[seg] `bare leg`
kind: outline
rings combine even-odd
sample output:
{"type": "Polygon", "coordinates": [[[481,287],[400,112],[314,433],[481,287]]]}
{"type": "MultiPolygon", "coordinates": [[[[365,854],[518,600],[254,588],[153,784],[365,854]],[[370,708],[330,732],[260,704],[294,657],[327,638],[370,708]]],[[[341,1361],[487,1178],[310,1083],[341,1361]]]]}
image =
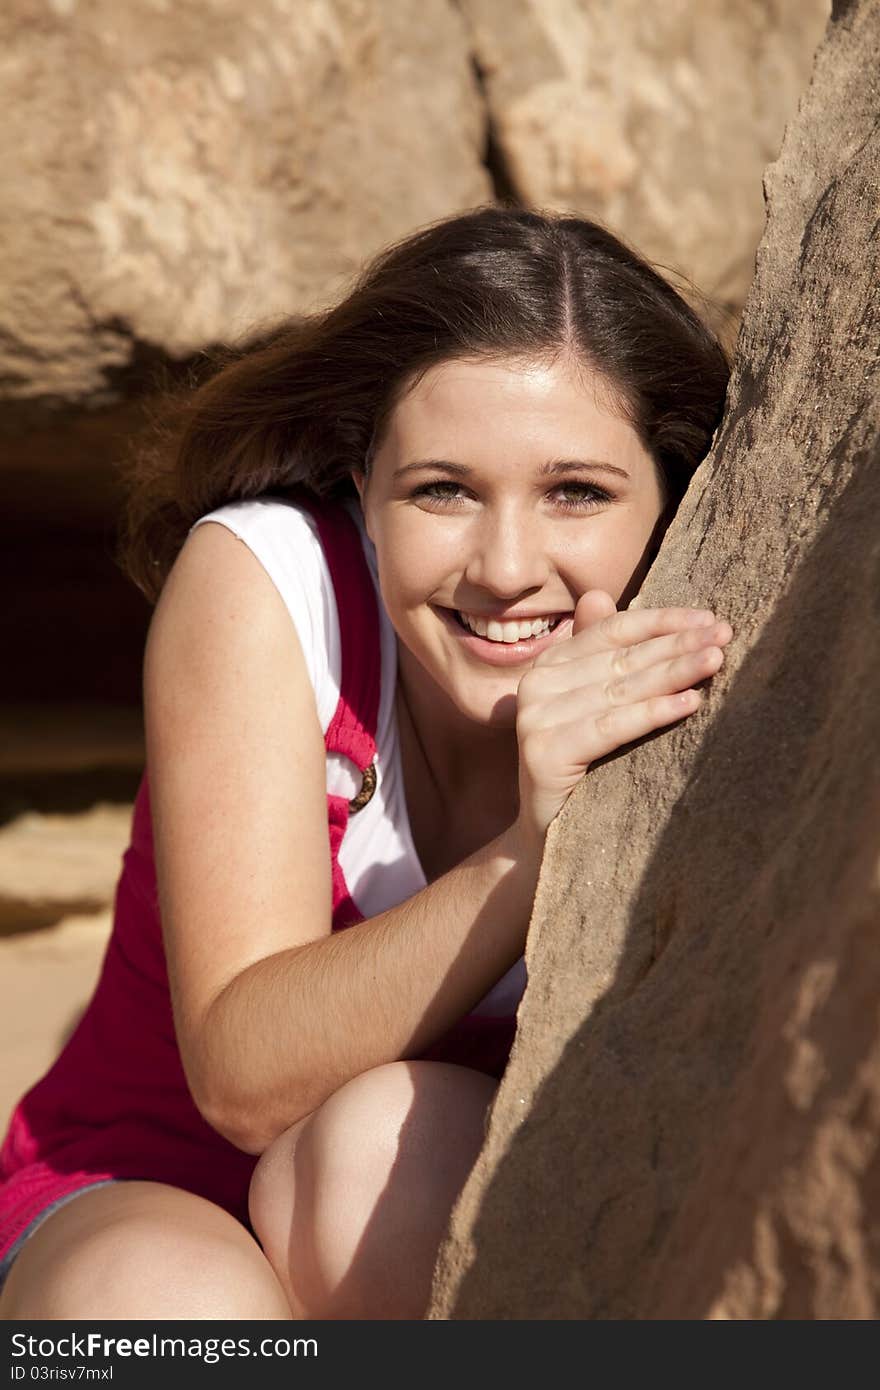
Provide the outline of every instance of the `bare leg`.
{"type": "Polygon", "coordinates": [[[494,1081],[483,1073],[446,1063],[400,1062],[378,1067],[346,1083],[317,1110],[281,1135],[263,1154],[253,1176],[250,1193],[251,1222],[298,1318],[419,1319],[425,1314],[437,1252],[453,1206],[484,1140],[486,1113],[496,1089],[494,1081]]]}
{"type": "Polygon", "coordinates": [[[242,1224],[214,1203],[169,1185],[143,1181],[127,1181],[86,1192],[48,1217],[27,1241],[13,1264],[0,1300],[0,1320],[156,1319],[237,1319],[290,1320],[291,1313],[280,1284],[256,1242],[242,1224]]]}

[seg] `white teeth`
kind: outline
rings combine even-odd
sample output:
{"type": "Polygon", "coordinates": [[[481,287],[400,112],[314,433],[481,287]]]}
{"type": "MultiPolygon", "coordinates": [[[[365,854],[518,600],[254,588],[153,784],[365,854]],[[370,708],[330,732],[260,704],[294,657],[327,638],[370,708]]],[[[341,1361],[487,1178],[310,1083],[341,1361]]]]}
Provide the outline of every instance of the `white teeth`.
{"type": "Polygon", "coordinates": [[[459,612],[458,617],[467,628],[476,634],[495,642],[512,643],[540,635],[550,630],[557,620],[550,618],[539,618],[529,621],[516,621],[502,622],[475,617],[459,612]]]}

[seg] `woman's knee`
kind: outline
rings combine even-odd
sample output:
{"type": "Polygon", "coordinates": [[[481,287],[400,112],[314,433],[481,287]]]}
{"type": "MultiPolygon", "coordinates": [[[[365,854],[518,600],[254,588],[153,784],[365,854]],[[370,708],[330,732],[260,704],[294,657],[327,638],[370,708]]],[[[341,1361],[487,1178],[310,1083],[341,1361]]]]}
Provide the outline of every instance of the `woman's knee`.
{"type": "Polygon", "coordinates": [[[470,1154],[482,1141],[487,1110],[497,1087],[488,1076],[468,1068],[437,1062],[391,1062],[358,1075],[333,1094],[310,1118],[308,1129],[310,1140],[333,1169],[355,1163],[359,1172],[367,1172],[372,1161],[381,1169],[404,1156],[433,1165],[455,1160],[462,1151],[470,1154]]]}
{"type": "Polygon", "coordinates": [[[253,1175],[249,1197],[251,1222],[258,1233],[278,1215],[293,1211],[293,1180],[320,1163],[324,1178],[337,1174],[372,1182],[385,1179],[396,1161],[421,1162],[432,1168],[453,1164],[456,1170],[475,1157],[483,1140],[488,1109],[497,1089],[495,1082],[483,1073],[450,1064],[414,1061],[383,1064],[349,1080],[317,1109],[284,1132],[263,1153],[253,1175]]]}
{"type": "Polygon", "coordinates": [[[304,1316],[420,1317],[436,1252],[454,1202],[482,1145],[487,1110],[497,1088],[491,1078],[470,1069],[432,1062],[399,1062],[371,1069],[342,1086],[318,1110],[283,1135],[264,1153],[255,1172],[251,1190],[251,1220],[293,1306],[304,1316]],[[384,1311],[361,1312],[365,1299],[384,1311]]]}
{"type": "Polygon", "coordinates": [[[228,1213],[204,1199],[162,1184],[128,1181],[85,1194],[52,1215],[27,1242],[12,1267],[2,1298],[2,1314],[8,1320],[105,1318],[130,1319],[289,1319],[291,1310],[265,1256],[245,1228],[228,1213]]]}

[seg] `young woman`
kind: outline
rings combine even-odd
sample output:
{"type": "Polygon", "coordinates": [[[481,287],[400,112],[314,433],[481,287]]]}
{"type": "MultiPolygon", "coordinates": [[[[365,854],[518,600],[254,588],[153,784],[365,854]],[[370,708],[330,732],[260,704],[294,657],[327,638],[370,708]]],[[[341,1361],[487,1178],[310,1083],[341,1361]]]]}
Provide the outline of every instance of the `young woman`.
{"type": "Polygon", "coordinates": [[[700,684],[719,669],[731,628],[703,608],[626,611],[721,413],[728,368],[715,338],[664,280],[604,230],[581,220],[488,208],[429,227],[379,258],[331,313],[284,326],[197,391],[166,473],[152,475],[134,506],[129,569],[157,604],[145,656],[147,767],[117,895],[115,923],[95,997],[57,1063],[18,1105],[0,1158],[4,1318],[418,1318],[425,1312],[435,1255],[453,1203],[481,1146],[487,1113],[513,1037],[524,943],[547,827],[593,761],[697,711],[700,684]]]}

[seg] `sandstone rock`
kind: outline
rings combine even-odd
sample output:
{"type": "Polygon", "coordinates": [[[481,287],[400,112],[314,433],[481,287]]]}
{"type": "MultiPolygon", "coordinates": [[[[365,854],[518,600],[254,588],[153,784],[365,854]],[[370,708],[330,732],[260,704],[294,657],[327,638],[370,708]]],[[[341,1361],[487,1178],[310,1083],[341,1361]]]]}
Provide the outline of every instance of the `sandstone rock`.
{"type": "Polygon", "coordinates": [[[714,451],[699,471],[642,592],[642,604],[707,602],[732,620],[737,636],[701,716],[595,768],[551,828],[528,947],[530,980],[515,1050],[495,1106],[484,1151],[460,1201],[438,1270],[431,1316],[463,1318],[876,1318],[880,1309],[880,661],[880,332],[878,210],[880,179],[880,6],[855,0],[837,5],[809,87],[777,161],[767,172],[768,222],[742,330],[727,411],[714,451]]]}
{"type": "Polygon", "coordinates": [[[76,1025],[97,981],[103,954],[111,929],[111,914],[108,909],[96,914],[70,917],[54,927],[0,942],[0,1017],[3,1021],[3,1067],[0,1076],[0,1133],[5,1131],[8,1115],[22,1094],[49,1068],[76,1025]]]}
{"type": "Polygon", "coordinates": [[[764,225],[759,182],[763,166],[777,154],[785,124],[808,77],[813,53],[829,15],[829,0],[770,5],[754,0],[708,0],[645,5],[642,0],[619,0],[606,5],[581,0],[461,0],[486,88],[496,145],[515,194],[534,205],[572,209],[606,221],[650,257],[681,271],[722,307],[741,310],[753,273],[753,256],[764,225]]]}
{"type": "Polygon", "coordinates": [[[22,596],[0,614],[0,645],[11,654],[8,698],[26,700],[62,688],[78,698],[138,700],[147,608],[112,564],[120,497],[116,466],[144,429],[145,410],[160,373],[182,377],[193,354],[286,310],[301,310],[331,298],[372,251],[416,225],[491,197],[494,187],[482,163],[488,111],[510,175],[524,199],[572,206],[606,218],[652,255],[680,266],[723,305],[739,309],[761,223],[757,171],[774,151],[821,27],[828,0],[751,0],[599,5],[582,0],[402,0],[375,6],[360,0],[179,0],[172,5],[156,0],[9,0],[0,13],[5,103],[0,142],[0,423],[5,505],[20,521],[0,557],[0,579],[22,596]],[[484,76],[482,92],[470,68],[473,53],[484,76]]]}
{"type": "Polygon", "coordinates": [[[48,815],[31,812],[0,828],[0,936],[26,931],[56,923],[69,914],[88,914],[106,908],[112,901],[130,831],[132,806],[99,805],[77,816],[48,815]]]}
{"type": "Polygon", "coordinates": [[[0,705],[0,777],[7,779],[20,775],[50,774],[90,771],[108,768],[140,771],[144,761],[143,719],[139,710],[115,705],[70,702],[62,704],[0,705]]]}
{"type": "Polygon", "coordinates": [[[14,0],[0,14],[5,100],[0,155],[6,188],[0,203],[0,240],[6,288],[0,313],[0,375],[8,402],[103,402],[117,394],[127,374],[138,373],[154,357],[182,358],[278,313],[302,310],[333,295],[367,255],[414,226],[487,198],[491,186],[479,160],[484,126],[461,17],[445,0],[404,0],[381,8],[355,0],[256,0],[245,6],[214,0],[68,3],[14,0]]]}
{"type": "Polygon", "coordinates": [[[481,162],[486,123],[460,14],[445,0],[370,6],[362,0],[178,0],[172,5],[151,0],[11,1],[0,9],[4,115],[0,136],[0,430],[5,508],[21,521],[0,558],[2,576],[22,597],[2,610],[0,637],[9,659],[9,699],[45,698],[47,690],[136,702],[147,615],[144,603],[111,563],[120,491],[114,469],[144,428],[142,402],[164,372],[172,380],[192,354],[284,312],[303,311],[333,296],[369,254],[416,225],[489,198],[492,184],[481,162]]]}

